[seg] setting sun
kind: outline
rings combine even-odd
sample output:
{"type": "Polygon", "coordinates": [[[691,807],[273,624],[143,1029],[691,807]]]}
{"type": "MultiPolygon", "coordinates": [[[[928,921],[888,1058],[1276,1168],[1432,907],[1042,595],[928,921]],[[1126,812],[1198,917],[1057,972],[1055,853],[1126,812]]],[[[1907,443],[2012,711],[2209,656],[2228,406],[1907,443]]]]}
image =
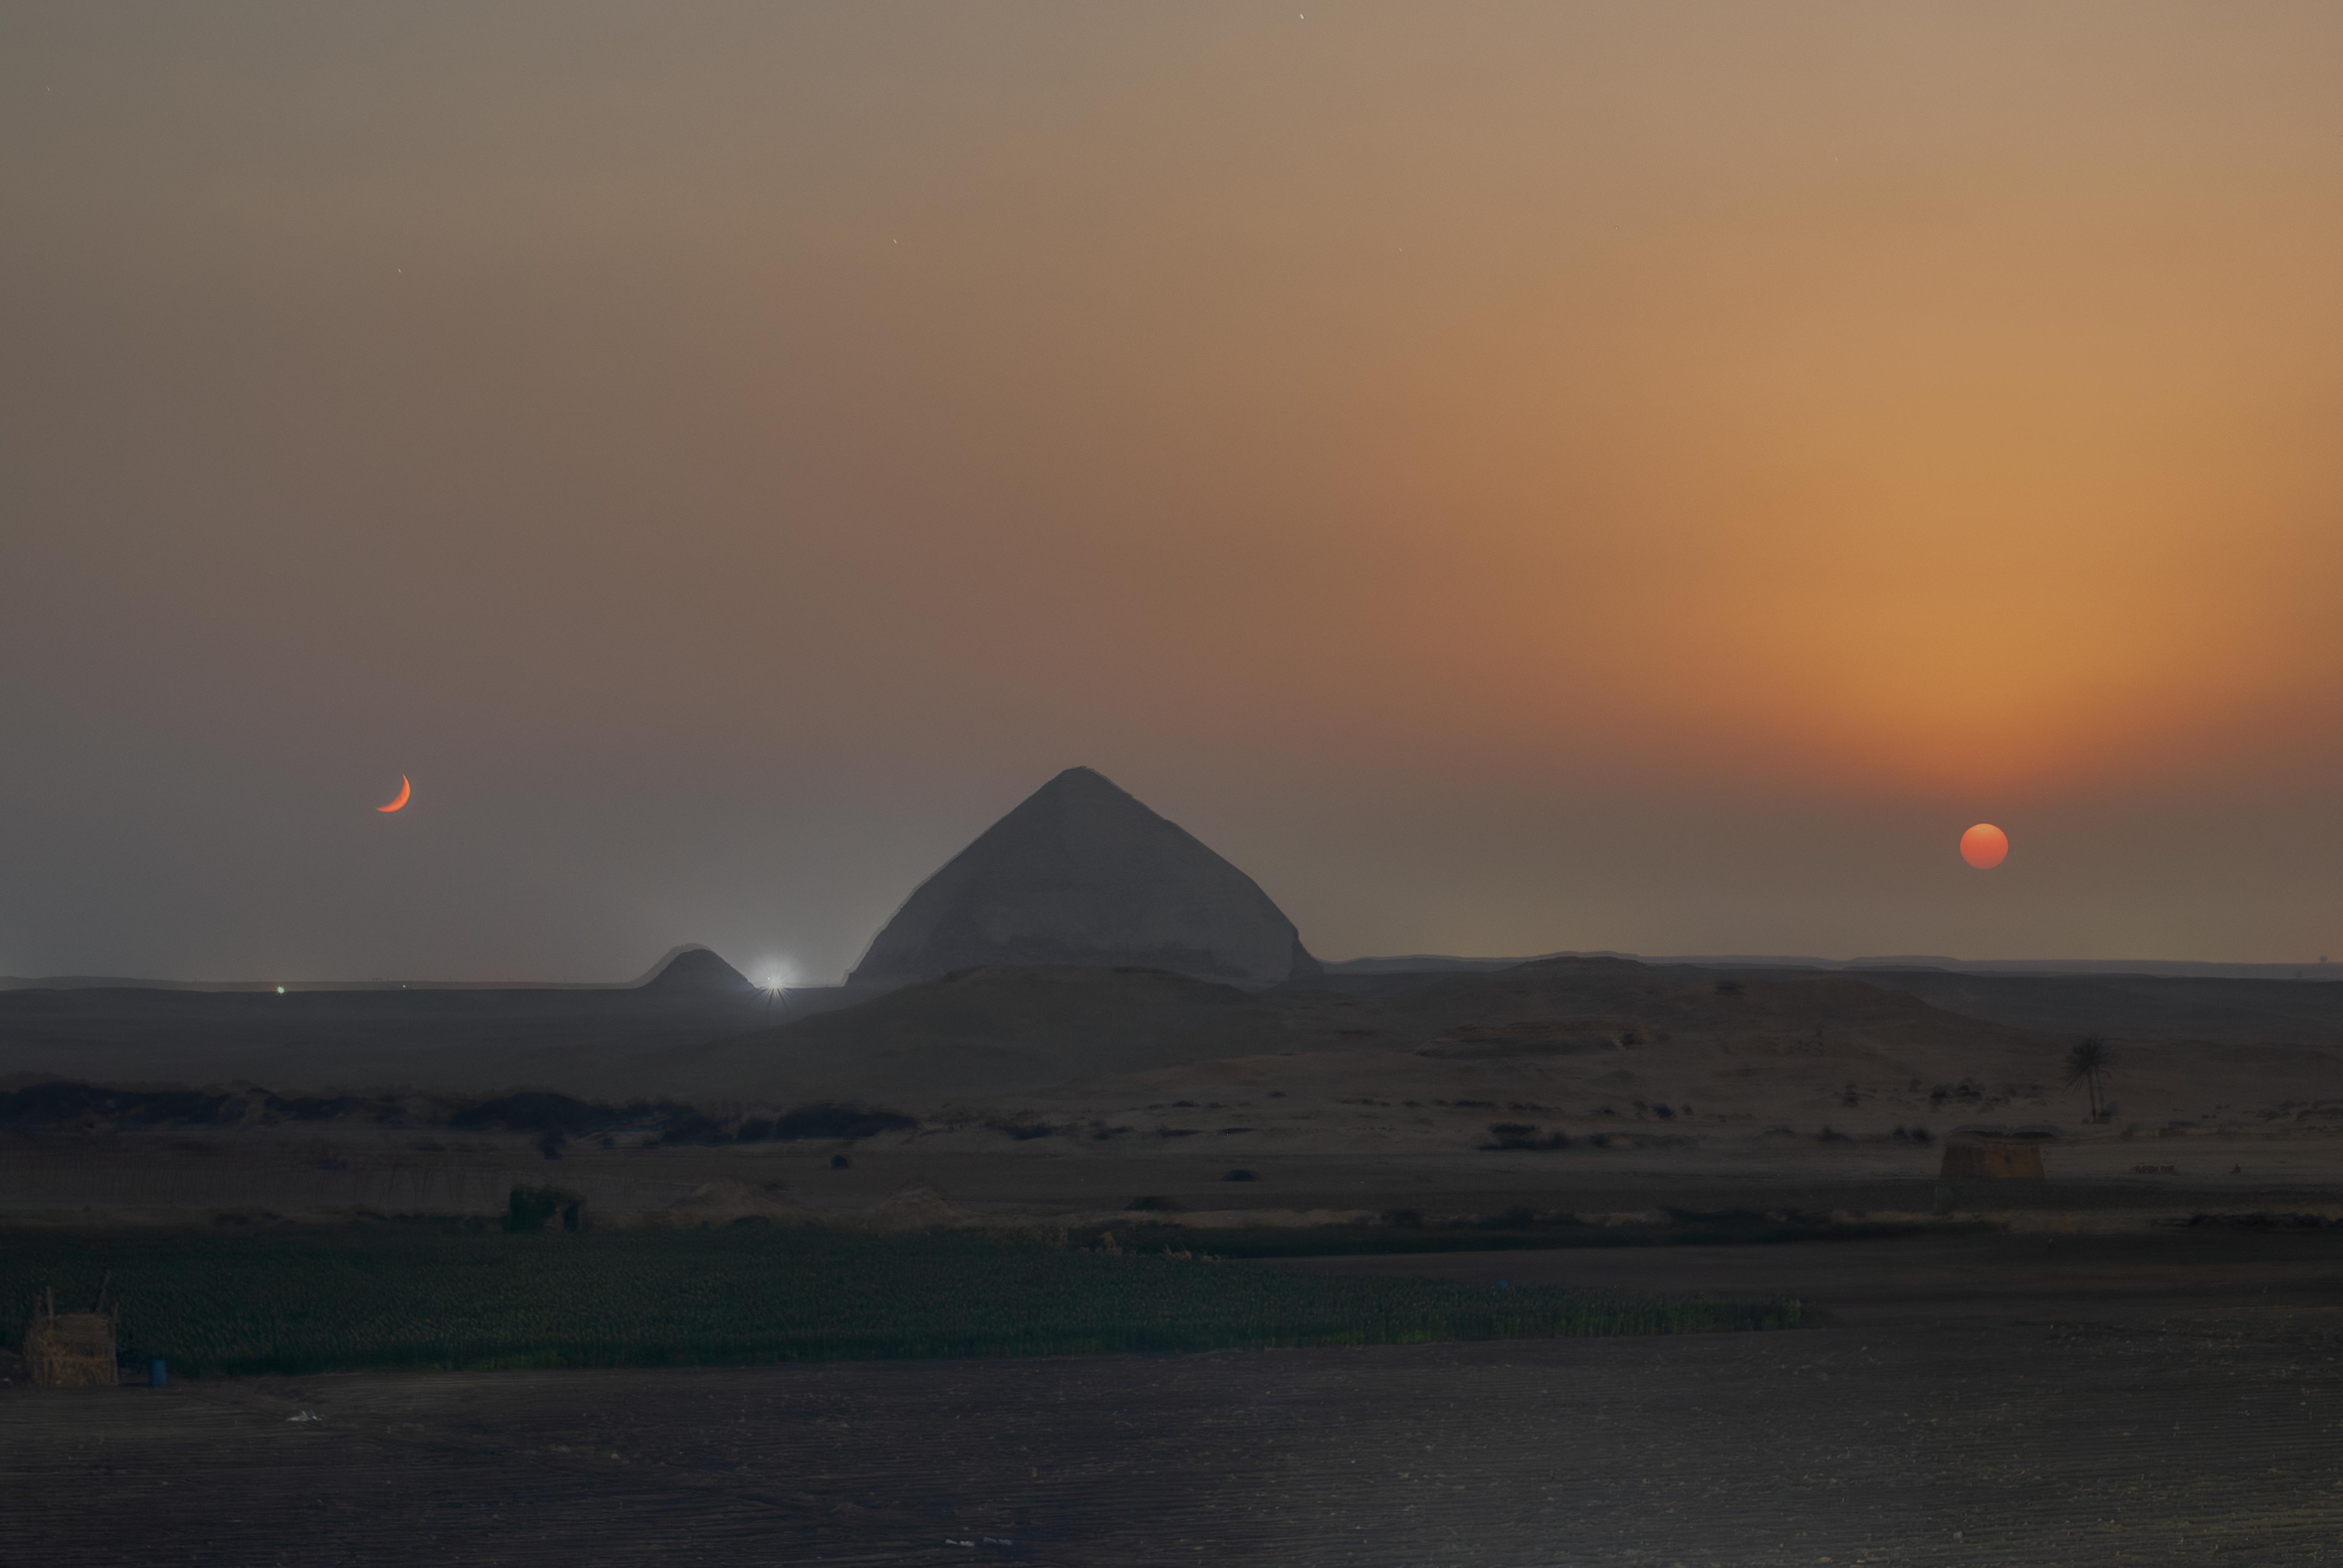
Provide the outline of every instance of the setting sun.
{"type": "Polygon", "coordinates": [[[1959,847],[1962,857],[1970,866],[1981,869],[1990,869],[2001,864],[2007,855],[2009,847],[2007,835],[1996,826],[1987,823],[1978,823],[1969,828],[1961,838],[1959,847]]]}

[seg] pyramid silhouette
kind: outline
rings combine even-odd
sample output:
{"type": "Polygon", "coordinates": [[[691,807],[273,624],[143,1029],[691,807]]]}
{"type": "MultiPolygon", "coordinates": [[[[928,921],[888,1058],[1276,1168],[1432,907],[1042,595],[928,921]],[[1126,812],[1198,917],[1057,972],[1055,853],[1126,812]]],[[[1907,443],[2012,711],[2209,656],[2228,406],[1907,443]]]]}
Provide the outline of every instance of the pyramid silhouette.
{"type": "Polygon", "coordinates": [[[1063,770],[1015,808],[918,888],[876,938],[847,983],[890,990],[976,966],[1041,964],[1154,968],[1232,984],[1257,988],[1321,972],[1290,920],[1250,878],[1191,835],[1089,768],[1063,770]]]}
{"type": "Polygon", "coordinates": [[[637,985],[638,990],[676,993],[750,993],[757,989],[747,978],[713,950],[699,944],[688,944],[670,950],[637,985]]]}

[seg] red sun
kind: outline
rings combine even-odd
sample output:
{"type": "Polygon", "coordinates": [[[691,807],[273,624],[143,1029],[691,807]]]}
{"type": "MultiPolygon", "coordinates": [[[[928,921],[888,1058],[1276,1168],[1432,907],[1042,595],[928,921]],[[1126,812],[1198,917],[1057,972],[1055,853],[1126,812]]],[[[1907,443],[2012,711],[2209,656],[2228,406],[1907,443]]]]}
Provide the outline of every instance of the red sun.
{"type": "Polygon", "coordinates": [[[2006,834],[1997,827],[1988,823],[1978,823],[1969,828],[1961,837],[1959,849],[1963,859],[1973,868],[1988,870],[2001,864],[2008,853],[2009,844],[2006,834]]]}

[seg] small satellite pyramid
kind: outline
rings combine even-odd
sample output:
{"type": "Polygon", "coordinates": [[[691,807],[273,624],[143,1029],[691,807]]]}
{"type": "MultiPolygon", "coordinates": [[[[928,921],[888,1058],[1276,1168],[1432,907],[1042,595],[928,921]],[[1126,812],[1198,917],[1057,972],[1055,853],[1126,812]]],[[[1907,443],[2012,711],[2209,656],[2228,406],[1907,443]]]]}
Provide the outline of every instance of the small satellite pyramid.
{"type": "Polygon", "coordinates": [[[729,993],[748,994],[758,989],[744,976],[712,950],[698,944],[687,944],[670,950],[637,984],[636,989],[659,993],[718,995],[729,993]]]}
{"type": "Polygon", "coordinates": [[[1051,965],[1155,968],[1248,988],[1320,973],[1292,922],[1249,876],[1090,768],[1063,770],[1006,815],[917,889],[876,938],[847,982],[856,987],[893,989],[975,966],[1051,965]]]}

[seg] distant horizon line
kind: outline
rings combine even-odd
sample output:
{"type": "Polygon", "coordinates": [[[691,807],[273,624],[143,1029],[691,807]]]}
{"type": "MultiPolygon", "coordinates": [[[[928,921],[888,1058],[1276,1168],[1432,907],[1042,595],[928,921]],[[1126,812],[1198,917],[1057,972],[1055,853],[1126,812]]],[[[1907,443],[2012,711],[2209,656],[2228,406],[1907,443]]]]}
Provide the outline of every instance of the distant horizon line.
{"type": "MultiPolygon", "coordinates": [[[[1614,959],[1652,965],[1845,970],[1933,969],[1953,972],[2128,975],[2167,978],[2307,979],[2343,981],[2343,967],[2325,956],[2303,960],[2210,960],[2157,959],[1966,959],[1936,954],[1872,955],[1843,959],[1783,954],[1644,954],[1617,950],[1566,950],[1516,957],[1417,953],[1319,960],[1328,974],[1383,974],[1460,970],[1488,970],[1558,959],[1614,959]]],[[[0,990],[83,989],[240,991],[445,990],[633,990],[649,984],[666,966],[667,958],[646,973],[623,980],[471,980],[280,979],[219,980],[80,974],[37,976],[0,975],[0,990]]],[[[847,989],[842,980],[788,985],[787,991],[814,991],[847,989]]]]}

